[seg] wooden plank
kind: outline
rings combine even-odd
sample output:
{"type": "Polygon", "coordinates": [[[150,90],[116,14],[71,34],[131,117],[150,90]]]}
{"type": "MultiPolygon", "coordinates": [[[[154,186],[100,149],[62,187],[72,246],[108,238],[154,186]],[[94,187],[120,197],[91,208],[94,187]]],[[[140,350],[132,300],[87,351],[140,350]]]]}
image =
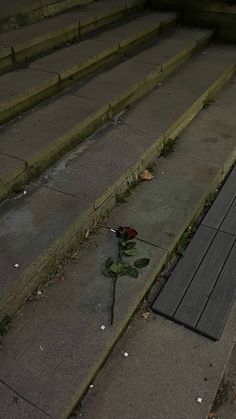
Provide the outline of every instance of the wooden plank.
{"type": "Polygon", "coordinates": [[[197,330],[202,333],[210,337],[215,340],[219,339],[223,330],[225,323],[227,319],[234,300],[236,295],[236,243],[234,246],[220,275],[217,282],[215,287],[205,308],[201,317],[197,325],[197,330]]]}
{"type": "Polygon", "coordinates": [[[184,324],[191,328],[195,328],[218,278],[224,265],[235,240],[235,237],[222,232],[217,232],[216,236],[213,241],[208,251],[194,277],[181,303],[174,316],[175,320],[184,324]]]}
{"type": "Polygon", "coordinates": [[[229,209],[233,202],[236,197],[236,168],[234,168],[231,173],[215,201],[205,217],[202,222],[203,225],[214,228],[219,229],[221,224],[226,216],[229,209]]]}
{"type": "Polygon", "coordinates": [[[152,308],[155,312],[163,314],[169,317],[173,316],[196,272],[204,257],[216,234],[215,230],[202,226],[200,226],[195,235],[192,241],[186,250],[184,258],[181,259],[167,283],[154,303],[152,308]]]}
{"type": "MultiPolygon", "coordinates": [[[[235,199],[229,211],[220,228],[220,230],[226,232],[230,234],[236,235],[236,199],[235,199]]],[[[236,185],[235,186],[236,188],[236,185]]]]}

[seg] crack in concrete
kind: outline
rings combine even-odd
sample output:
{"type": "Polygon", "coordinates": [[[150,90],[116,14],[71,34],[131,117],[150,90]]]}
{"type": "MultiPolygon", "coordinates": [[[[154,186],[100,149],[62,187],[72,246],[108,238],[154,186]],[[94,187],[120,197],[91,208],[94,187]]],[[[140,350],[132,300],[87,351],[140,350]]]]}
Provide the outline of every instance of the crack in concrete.
{"type": "Polygon", "coordinates": [[[22,395],[16,390],[8,384],[3,380],[0,377],[0,383],[6,387],[15,394],[15,395],[23,400],[35,408],[40,411],[48,417],[53,418],[52,416],[48,414],[48,413],[32,402],[29,399],[22,395]]]}

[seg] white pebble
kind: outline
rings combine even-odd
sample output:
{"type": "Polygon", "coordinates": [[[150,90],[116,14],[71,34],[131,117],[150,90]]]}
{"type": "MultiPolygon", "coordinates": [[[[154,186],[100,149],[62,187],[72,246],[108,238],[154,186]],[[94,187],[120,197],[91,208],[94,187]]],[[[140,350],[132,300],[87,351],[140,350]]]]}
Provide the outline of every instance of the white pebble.
{"type": "Polygon", "coordinates": [[[106,327],[103,325],[101,326],[101,330],[105,330],[106,327]]]}
{"type": "Polygon", "coordinates": [[[91,383],[90,388],[93,388],[95,386],[92,384],[91,383]]]}
{"type": "Polygon", "coordinates": [[[197,401],[200,405],[202,402],[202,398],[198,397],[197,400],[197,401]]]}
{"type": "Polygon", "coordinates": [[[19,268],[19,264],[17,263],[15,264],[14,265],[15,268],[19,268]]]}
{"type": "Polygon", "coordinates": [[[129,352],[125,352],[123,353],[124,357],[128,357],[129,354],[127,353],[129,352]]]}

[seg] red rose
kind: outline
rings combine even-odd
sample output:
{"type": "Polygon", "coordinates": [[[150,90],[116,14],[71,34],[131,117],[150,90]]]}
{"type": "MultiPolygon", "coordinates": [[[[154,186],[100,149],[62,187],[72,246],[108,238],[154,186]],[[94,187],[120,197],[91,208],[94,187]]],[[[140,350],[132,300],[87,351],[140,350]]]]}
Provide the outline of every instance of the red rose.
{"type": "Polygon", "coordinates": [[[134,229],[130,227],[126,226],[127,227],[120,226],[117,231],[117,237],[122,238],[124,235],[126,233],[128,240],[132,240],[133,239],[137,236],[138,232],[134,229]]]}

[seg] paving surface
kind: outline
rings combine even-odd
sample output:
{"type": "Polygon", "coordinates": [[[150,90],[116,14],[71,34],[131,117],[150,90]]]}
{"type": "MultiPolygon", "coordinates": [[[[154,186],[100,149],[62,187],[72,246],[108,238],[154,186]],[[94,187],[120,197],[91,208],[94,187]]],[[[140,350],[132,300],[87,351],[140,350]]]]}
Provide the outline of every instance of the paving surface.
{"type": "Polygon", "coordinates": [[[138,419],[148,418],[153,419],[206,419],[207,415],[210,410],[227,362],[233,347],[235,335],[236,305],[235,305],[221,339],[216,343],[211,341],[159,316],[146,313],[133,320],[128,329],[118,343],[98,377],[93,383],[78,412],[76,418],[89,419],[129,419],[133,418],[138,419]],[[124,352],[128,352],[128,357],[124,357],[124,352]],[[203,400],[198,404],[198,398],[203,400]]]}
{"type": "Polygon", "coordinates": [[[232,419],[236,417],[236,345],[233,350],[229,361],[223,378],[220,386],[217,393],[212,409],[211,408],[212,418],[210,419],[232,419]]]}
{"type": "MultiPolygon", "coordinates": [[[[137,228],[139,236],[153,244],[137,242],[139,255],[151,258],[151,263],[137,280],[125,276],[118,284],[115,309],[115,324],[110,328],[111,290],[110,279],[103,276],[101,270],[108,256],[114,256],[116,252],[116,236],[105,229],[93,237],[89,246],[77,254],[57,277],[54,284],[20,310],[13,322],[8,333],[2,340],[0,379],[8,387],[42,411],[56,419],[67,417],[93,379],[132,314],[150,287],[156,275],[166,258],[168,249],[172,248],[194,215],[200,202],[204,201],[210,186],[220,174],[228,159],[235,149],[235,142],[230,136],[232,127],[224,127],[230,137],[227,146],[222,148],[223,137],[218,134],[217,123],[227,123],[227,113],[223,110],[233,94],[230,83],[211,107],[202,111],[179,140],[175,153],[168,158],[160,158],[154,171],[155,180],[141,184],[134,190],[127,203],[116,208],[107,223],[115,228],[123,224],[137,228]],[[206,142],[206,127],[216,141],[206,142]],[[198,144],[194,134],[198,128],[198,144]],[[189,153],[184,154],[184,143],[189,153]],[[214,164],[210,159],[214,153],[214,164]],[[205,159],[198,158],[204,153],[205,159]]],[[[231,317],[219,342],[215,344],[159,317],[153,316],[150,321],[134,326],[134,338],[127,343],[122,340],[118,350],[118,361],[131,363],[119,365],[109,378],[109,384],[97,386],[99,407],[94,397],[94,404],[83,409],[88,418],[104,419],[141,417],[147,412],[149,418],[156,417],[166,418],[187,419],[192,418],[200,419],[199,414],[209,411],[223,371],[232,348],[234,319],[231,317]],[[121,351],[135,355],[131,366],[132,355],[126,359],[121,351]],[[196,402],[196,397],[203,397],[203,405],[196,402]],[[187,412],[189,416],[183,417],[183,412],[187,412]]],[[[29,194],[8,205],[19,206],[22,222],[6,210],[5,227],[18,238],[14,242],[16,247],[24,237],[26,241],[39,231],[39,225],[45,222],[45,233],[50,241],[50,231],[54,233],[59,226],[67,222],[65,214],[74,209],[64,193],[57,192],[61,200],[66,200],[66,208],[55,202],[56,192],[49,188],[50,194],[54,193],[51,203],[46,195],[44,200],[37,199],[33,202],[39,218],[32,217],[25,207],[29,194]],[[47,218],[50,210],[55,218],[47,218]]],[[[115,132],[130,128],[137,120],[133,109],[125,116],[126,124],[114,125],[112,131],[107,130],[107,140],[112,141],[115,132]]],[[[49,182],[64,180],[69,161],[50,172],[49,182]]],[[[42,250],[44,242],[34,239],[37,246],[22,244],[21,248],[26,262],[29,255],[42,250]]],[[[3,419],[8,419],[17,414],[18,407],[11,394],[12,410],[3,419]]],[[[125,131],[118,138],[124,145],[131,137],[125,131]]],[[[12,269],[12,263],[9,259],[6,268],[18,275],[21,269],[12,269]]],[[[103,129],[95,138],[102,141],[104,134],[103,129]]],[[[71,154],[71,164],[76,162],[77,154],[71,154]]],[[[235,317],[235,309],[230,315],[235,317]]],[[[70,176],[67,185],[71,186],[70,176]]],[[[96,178],[100,177],[96,169],[96,178]]]]}
{"type": "MultiPolygon", "coordinates": [[[[31,185],[26,196],[18,200],[7,200],[0,206],[0,223],[1,227],[0,240],[2,251],[0,255],[1,264],[4,275],[0,285],[2,291],[0,301],[4,301],[6,296],[14,290],[13,296],[25,281],[25,274],[32,264],[49,251],[51,246],[59,240],[63,240],[68,231],[87,210],[91,212],[99,203],[116,181],[119,186],[122,177],[154,142],[176,122],[219,75],[227,64],[228,53],[223,53],[226,62],[221,62],[221,50],[214,50],[206,56],[202,54],[186,65],[180,74],[176,74],[160,87],[123,115],[124,124],[118,125],[111,124],[109,129],[81,145],[74,154],[54,168],[39,180],[36,185],[31,185]],[[211,67],[210,75],[199,82],[199,71],[205,72],[211,67]],[[15,263],[19,263],[21,267],[18,271],[14,269],[15,263]],[[109,163],[101,164],[105,154],[109,163]],[[149,130],[146,129],[146,117],[149,121],[149,130]],[[175,96],[175,107],[170,107],[175,96]],[[211,58],[217,56],[213,66],[211,58]],[[35,241],[38,245],[34,246],[35,241]]],[[[13,156],[18,147],[20,155],[16,156],[25,159],[33,159],[35,154],[46,146],[52,136],[62,135],[64,130],[97,107],[104,98],[92,90],[89,98],[68,94],[33,113],[3,128],[1,138],[0,153],[13,156]],[[48,130],[49,122],[53,132],[48,130]]],[[[219,164],[232,150],[234,143],[230,127],[228,127],[229,139],[223,157],[220,144],[216,142],[216,148],[220,154],[218,162],[203,164],[195,159],[190,170],[199,177],[199,167],[201,167],[201,176],[195,189],[199,195],[199,186],[204,188],[206,181],[211,179],[219,170],[219,164]]],[[[144,234],[149,234],[148,240],[167,249],[178,230],[177,224],[170,238],[166,234],[154,236],[158,224],[155,218],[149,216],[149,222],[157,225],[150,228],[147,222],[144,234]]],[[[119,68],[124,71],[134,67],[135,62],[126,62],[115,68],[115,77],[113,72],[109,73],[114,86],[119,73],[119,68]]],[[[190,203],[192,195],[195,203],[194,187],[189,176],[185,191],[185,197],[190,203]]],[[[141,64],[135,75],[129,73],[130,78],[138,78],[149,70],[149,64],[141,64]]],[[[234,93],[235,85],[225,93],[225,98],[222,102],[223,110],[234,93]]],[[[183,168],[187,165],[189,158],[183,155],[175,162],[182,176],[183,170],[180,165],[185,161],[183,168]]],[[[222,108],[212,107],[216,119],[221,118],[222,108]]],[[[109,77],[103,88],[103,92],[112,93],[106,88],[109,84],[109,77]]],[[[169,227],[169,218],[166,226],[163,222],[160,232],[169,227]]],[[[103,73],[97,77],[97,82],[106,76],[103,73]]],[[[224,124],[228,119],[227,112],[224,116],[224,124]]],[[[166,204],[167,215],[170,210],[166,204]]]]}
{"type": "Polygon", "coordinates": [[[235,297],[236,285],[235,281],[236,273],[236,247],[235,243],[236,239],[236,169],[233,170],[207,215],[203,220],[198,232],[194,237],[183,258],[174,271],[165,287],[158,297],[153,306],[154,311],[170,318],[215,340],[219,339],[235,297]]]}

